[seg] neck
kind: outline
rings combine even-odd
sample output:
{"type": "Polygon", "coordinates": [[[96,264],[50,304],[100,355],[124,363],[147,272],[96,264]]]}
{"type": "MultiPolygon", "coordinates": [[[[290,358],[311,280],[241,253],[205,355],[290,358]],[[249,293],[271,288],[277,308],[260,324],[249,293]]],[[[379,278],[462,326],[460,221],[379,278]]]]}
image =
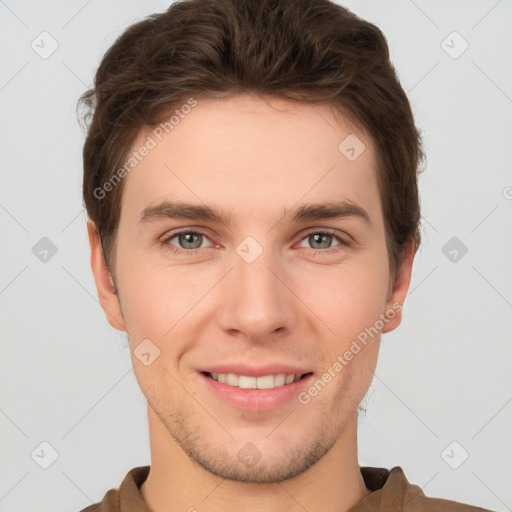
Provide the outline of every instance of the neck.
{"type": "Polygon", "coordinates": [[[357,457],[357,416],[353,417],[346,425],[341,435],[326,455],[306,471],[292,479],[270,484],[254,484],[223,479],[210,473],[190,460],[183,450],[178,446],[152,408],[148,405],[148,411],[151,457],[151,467],[148,477],[141,487],[141,494],[150,509],[170,512],[188,510],[192,511],[206,509],[210,512],[243,509],[248,512],[264,510],[271,512],[286,510],[290,512],[302,512],[306,509],[310,512],[344,512],[371,493],[365,486],[360,470],[357,457]]]}

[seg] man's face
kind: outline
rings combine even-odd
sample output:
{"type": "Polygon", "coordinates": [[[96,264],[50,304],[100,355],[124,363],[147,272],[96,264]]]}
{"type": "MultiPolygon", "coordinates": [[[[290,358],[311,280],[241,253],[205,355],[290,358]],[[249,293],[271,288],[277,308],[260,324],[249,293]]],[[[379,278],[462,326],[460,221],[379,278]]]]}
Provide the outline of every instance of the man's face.
{"type": "Polygon", "coordinates": [[[202,100],[159,142],[150,128],[141,131],[132,149],[140,148],[151,137],[158,143],[126,177],[117,242],[116,278],[124,328],[128,332],[135,374],[150,407],[172,437],[191,458],[209,471],[224,478],[250,482],[274,482],[300,474],[326,454],[339,438],[348,422],[357,418],[357,408],[371,382],[378,355],[380,333],[369,340],[355,356],[327,381],[321,377],[343,356],[360,333],[373,326],[390,307],[387,296],[392,287],[377,180],[374,147],[365,133],[341,123],[328,105],[305,105],[243,94],[227,100],[202,100]],[[166,202],[189,203],[221,211],[227,223],[206,219],[175,218],[157,214],[142,216],[148,209],[166,202]],[[359,215],[324,218],[293,218],[297,208],[307,204],[341,203],[345,201],[366,211],[368,220],[359,215]],[[337,147],[352,133],[365,144],[365,149],[354,161],[337,147]],[[279,386],[265,391],[247,390],[214,380],[207,373],[234,373],[253,378],[226,377],[231,384],[279,386]],[[282,385],[282,374],[308,374],[297,382],[282,385]],[[307,392],[320,379],[317,394],[307,392]],[[253,377],[269,375],[275,376],[257,380],[253,377]]]}

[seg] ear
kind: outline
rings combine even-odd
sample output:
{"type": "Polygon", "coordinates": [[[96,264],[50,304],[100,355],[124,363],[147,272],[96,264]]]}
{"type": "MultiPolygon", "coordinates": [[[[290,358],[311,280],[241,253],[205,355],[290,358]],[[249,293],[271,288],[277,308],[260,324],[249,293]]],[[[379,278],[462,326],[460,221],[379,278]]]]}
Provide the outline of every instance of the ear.
{"type": "Polygon", "coordinates": [[[105,261],[99,233],[95,224],[92,220],[88,219],[87,224],[88,237],[91,250],[91,266],[95,281],[98,296],[101,306],[104,311],[110,325],[116,329],[122,331],[126,330],[118,298],[114,291],[114,283],[105,261]]]}
{"type": "Polygon", "coordinates": [[[388,319],[383,328],[382,333],[390,332],[398,327],[402,320],[402,309],[410,284],[415,248],[414,240],[410,240],[407,246],[405,257],[394,283],[392,292],[388,298],[384,314],[388,313],[388,319]]]}

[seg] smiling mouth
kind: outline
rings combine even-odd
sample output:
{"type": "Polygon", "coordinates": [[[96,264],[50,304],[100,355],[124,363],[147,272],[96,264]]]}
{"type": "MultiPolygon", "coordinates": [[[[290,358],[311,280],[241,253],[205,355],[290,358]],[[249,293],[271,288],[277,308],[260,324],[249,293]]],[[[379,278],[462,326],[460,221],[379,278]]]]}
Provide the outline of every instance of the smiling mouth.
{"type": "Polygon", "coordinates": [[[286,374],[282,373],[278,374],[273,374],[257,377],[253,376],[239,375],[232,373],[221,373],[201,372],[206,376],[218,382],[226,385],[243,389],[271,389],[288,385],[304,378],[312,374],[312,372],[301,374],[286,374]]]}

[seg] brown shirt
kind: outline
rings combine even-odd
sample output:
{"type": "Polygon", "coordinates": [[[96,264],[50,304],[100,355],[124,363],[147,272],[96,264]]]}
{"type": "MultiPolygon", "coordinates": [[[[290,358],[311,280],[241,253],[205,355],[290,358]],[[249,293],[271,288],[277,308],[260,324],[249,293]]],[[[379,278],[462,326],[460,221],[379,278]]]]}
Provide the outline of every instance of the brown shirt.
{"type": "MultiPolygon", "coordinates": [[[[408,482],[401,467],[397,466],[389,470],[384,468],[368,467],[362,466],[360,470],[367,488],[372,492],[354,506],[350,508],[348,512],[474,512],[492,512],[488,510],[449,500],[426,497],[420,487],[408,482]]],[[[133,468],[129,471],[118,489],[110,489],[106,494],[101,502],[85,508],[80,512],[151,512],[140,492],[140,487],[147,477],[151,466],[141,466],[133,468]]]]}

